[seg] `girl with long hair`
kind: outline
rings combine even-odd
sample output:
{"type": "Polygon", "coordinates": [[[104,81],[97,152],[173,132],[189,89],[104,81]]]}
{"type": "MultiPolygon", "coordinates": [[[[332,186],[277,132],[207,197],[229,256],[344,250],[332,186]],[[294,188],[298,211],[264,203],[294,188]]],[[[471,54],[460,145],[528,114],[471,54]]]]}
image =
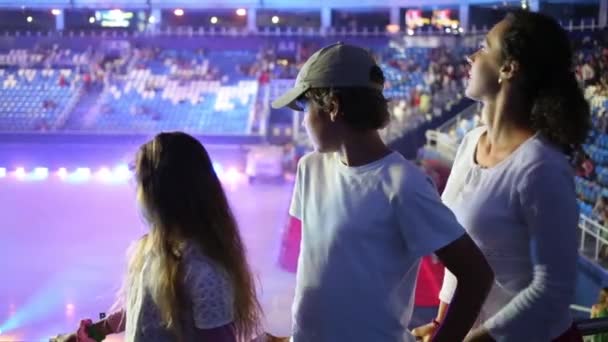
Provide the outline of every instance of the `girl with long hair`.
{"type": "Polygon", "coordinates": [[[135,169],[138,202],[150,229],[134,246],[130,254],[128,270],[118,310],[107,318],[96,323],[83,322],[78,334],[63,336],[59,340],[74,341],[81,337],[99,340],[110,334],[124,331],[126,342],[137,341],[210,341],[225,342],[248,341],[256,334],[261,313],[252,276],[246,258],[245,249],[237,225],[207,151],[199,141],[184,133],[160,133],[141,147],[136,156],[135,169]]]}
{"type": "MultiPolygon", "coordinates": [[[[491,29],[479,49],[468,58],[471,67],[466,96],[483,103],[482,117],[484,125],[469,132],[460,145],[442,198],[481,249],[496,274],[493,287],[481,311],[476,328],[468,334],[467,341],[541,342],[556,341],[582,341],[569,313],[569,306],[574,298],[578,252],[577,247],[577,227],[579,214],[573,178],[572,155],[585,141],[590,125],[589,107],[575,78],[571,46],[568,35],[556,20],[541,14],[522,11],[510,14],[491,29]]],[[[415,334],[427,340],[442,322],[458,281],[447,271],[439,297],[441,302],[438,314],[433,322],[416,329],[415,334]]]]}

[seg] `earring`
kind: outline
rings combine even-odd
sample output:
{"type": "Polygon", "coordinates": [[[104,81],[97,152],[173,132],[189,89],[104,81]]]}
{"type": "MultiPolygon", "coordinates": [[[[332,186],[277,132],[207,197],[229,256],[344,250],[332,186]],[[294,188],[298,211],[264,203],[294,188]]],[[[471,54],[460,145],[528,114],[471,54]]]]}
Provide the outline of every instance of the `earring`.
{"type": "Polygon", "coordinates": [[[498,82],[498,84],[501,84],[502,83],[502,79],[503,78],[499,77],[498,82]]]}

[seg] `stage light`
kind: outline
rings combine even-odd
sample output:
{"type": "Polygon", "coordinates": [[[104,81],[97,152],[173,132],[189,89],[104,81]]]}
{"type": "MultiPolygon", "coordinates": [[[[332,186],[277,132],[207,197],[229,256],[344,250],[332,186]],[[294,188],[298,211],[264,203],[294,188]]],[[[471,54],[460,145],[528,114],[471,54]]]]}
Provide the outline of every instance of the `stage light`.
{"type": "Polygon", "coordinates": [[[214,16],[210,18],[210,20],[211,24],[216,24],[218,22],[218,18],[214,16]]]}
{"type": "Polygon", "coordinates": [[[51,12],[54,16],[57,16],[61,14],[61,10],[59,9],[52,9],[51,12]]]}
{"type": "Polygon", "coordinates": [[[407,29],[407,34],[411,36],[415,35],[414,34],[414,30],[412,29],[407,29]]]}
{"type": "Polygon", "coordinates": [[[154,16],[150,16],[148,19],[148,21],[151,25],[152,24],[156,23],[156,18],[154,16]]]}
{"type": "Polygon", "coordinates": [[[65,179],[67,175],[67,171],[66,168],[62,167],[60,168],[59,168],[57,172],[57,176],[61,179],[65,179]]]}
{"type": "Polygon", "coordinates": [[[112,176],[112,172],[106,167],[102,167],[97,173],[97,175],[100,179],[105,181],[110,180],[112,176]]]}
{"type": "Polygon", "coordinates": [[[231,167],[226,171],[225,176],[225,180],[230,183],[235,183],[239,180],[240,176],[240,174],[236,168],[235,167],[231,167]]]}
{"type": "Polygon", "coordinates": [[[173,13],[174,13],[175,16],[183,16],[184,14],[184,10],[180,8],[176,8],[178,9],[175,9],[173,13]]]}
{"type": "Polygon", "coordinates": [[[400,29],[399,25],[394,24],[390,24],[386,26],[387,33],[388,32],[392,34],[398,33],[400,30],[400,29]]]}
{"type": "Polygon", "coordinates": [[[48,178],[48,174],[49,174],[48,168],[42,167],[36,167],[33,171],[32,175],[34,179],[42,180],[48,178]]]}
{"type": "Polygon", "coordinates": [[[22,167],[18,167],[15,171],[15,176],[19,179],[23,179],[26,175],[25,169],[22,167]]]}
{"type": "Polygon", "coordinates": [[[113,171],[113,178],[116,180],[126,180],[130,178],[131,176],[131,172],[126,164],[123,164],[116,166],[113,171]]]}
{"type": "Polygon", "coordinates": [[[212,164],[214,171],[219,178],[222,173],[223,175],[223,168],[221,164],[217,162],[213,162],[212,164]]]}
{"type": "Polygon", "coordinates": [[[280,20],[278,16],[273,16],[271,19],[272,23],[274,24],[278,24],[280,20]]]}
{"type": "Polygon", "coordinates": [[[457,30],[461,33],[464,33],[464,28],[461,27],[457,30]]]}
{"type": "Polygon", "coordinates": [[[445,32],[447,33],[451,33],[452,30],[449,28],[445,28],[445,32]]]}
{"type": "Polygon", "coordinates": [[[33,19],[31,16],[28,16],[26,19],[27,22],[30,23],[34,20],[33,19]]]}
{"type": "Polygon", "coordinates": [[[90,168],[82,167],[80,167],[75,170],[73,174],[70,175],[70,180],[79,181],[85,181],[89,179],[91,175],[91,171],[90,168]]]}
{"type": "Polygon", "coordinates": [[[6,170],[7,172],[6,168],[0,168],[0,178],[2,178],[6,177],[6,172],[7,174],[6,170]]]}
{"type": "Polygon", "coordinates": [[[239,16],[244,16],[248,13],[247,12],[244,8],[240,8],[236,10],[236,14],[239,16]]]}
{"type": "Polygon", "coordinates": [[[89,17],[89,23],[92,24],[96,22],[96,21],[95,17],[89,17]]]}

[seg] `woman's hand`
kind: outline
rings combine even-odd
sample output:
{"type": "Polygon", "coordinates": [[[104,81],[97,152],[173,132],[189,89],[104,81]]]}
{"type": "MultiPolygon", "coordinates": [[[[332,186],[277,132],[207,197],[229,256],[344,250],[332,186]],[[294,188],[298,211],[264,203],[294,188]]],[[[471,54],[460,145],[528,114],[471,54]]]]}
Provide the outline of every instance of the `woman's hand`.
{"type": "Polygon", "coordinates": [[[465,342],[496,342],[486,329],[482,328],[478,328],[470,332],[468,336],[466,337],[465,342]]]}
{"type": "Polygon", "coordinates": [[[412,335],[418,340],[424,342],[430,342],[437,328],[437,325],[432,322],[431,322],[424,325],[417,327],[411,331],[412,335]]]}

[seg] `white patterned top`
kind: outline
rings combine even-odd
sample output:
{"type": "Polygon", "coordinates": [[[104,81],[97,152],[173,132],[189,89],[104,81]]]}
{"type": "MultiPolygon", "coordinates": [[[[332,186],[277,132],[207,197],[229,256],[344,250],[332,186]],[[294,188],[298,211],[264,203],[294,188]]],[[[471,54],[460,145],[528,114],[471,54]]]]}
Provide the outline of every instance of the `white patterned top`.
{"type": "MultiPolygon", "coordinates": [[[[187,244],[184,249],[182,257],[183,267],[183,289],[186,300],[182,313],[181,324],[184,330],[182,334],[184,341],[195,341],[195,329],[211,329],[227,325],[233,322],[234,312],[234,295],[229,276],[221,267],[200,252],[199,248],[191,244],[187,244]]],[[[162,324],[159,310],[150,295],[154,288],[156,256],[151,251],[146,257],[145,263],[141,273],[131,286],[127,298],[127,316],[125,336],[125,342],[165,342],[173,341],[174,337],[162,324]]]]}

